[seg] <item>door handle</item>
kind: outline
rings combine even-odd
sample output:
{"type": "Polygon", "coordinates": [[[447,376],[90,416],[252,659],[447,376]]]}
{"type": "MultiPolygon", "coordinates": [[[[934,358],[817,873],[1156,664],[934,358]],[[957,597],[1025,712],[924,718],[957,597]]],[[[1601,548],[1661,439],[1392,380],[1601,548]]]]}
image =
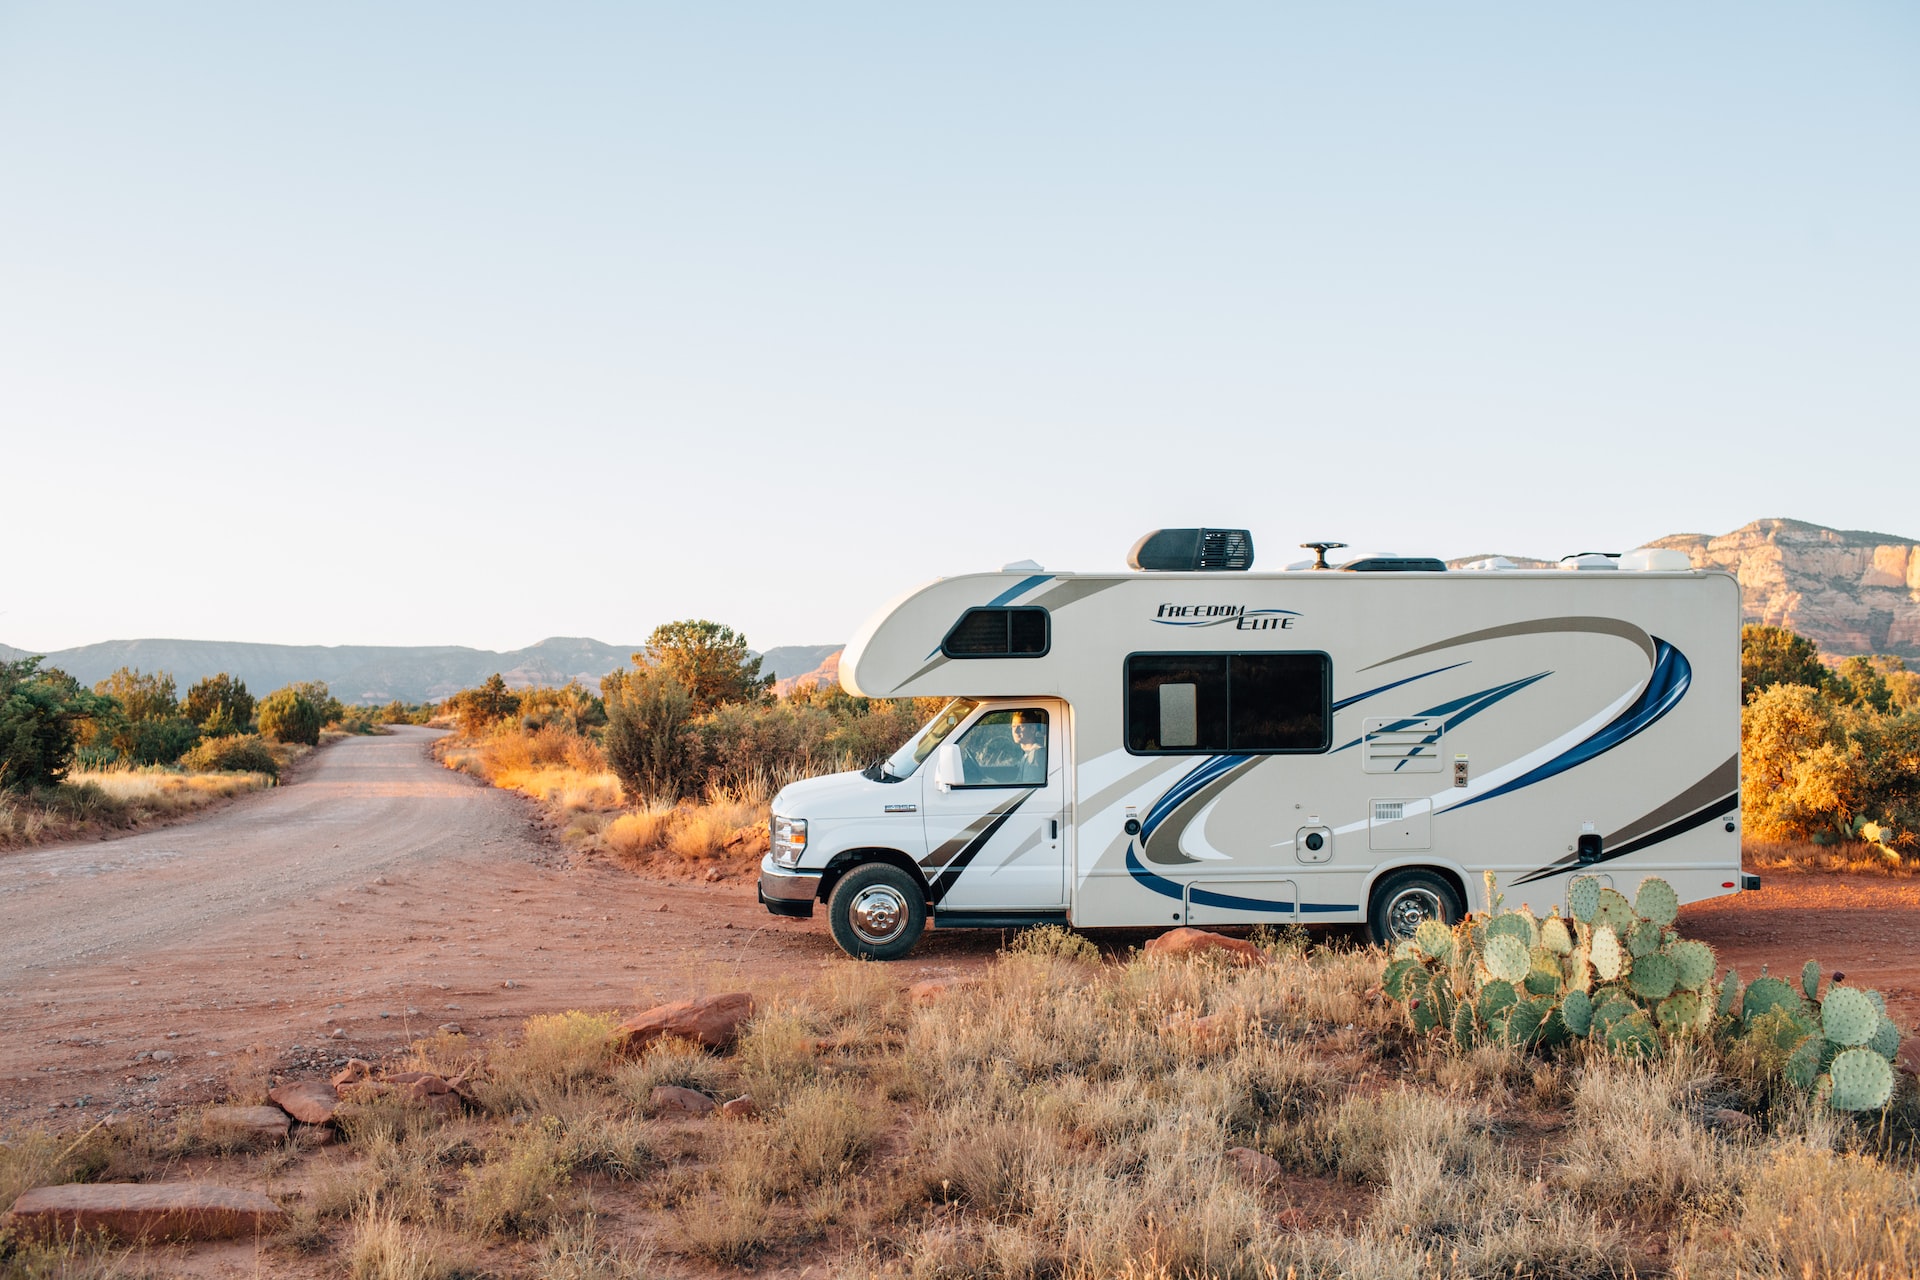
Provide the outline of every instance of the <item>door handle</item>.
{"type": "Polygon", "coordinates": [[[1050,821],[1050,839],[1058,840],[1059,832],[1059,824],[1057,818],[1050,821]]]}

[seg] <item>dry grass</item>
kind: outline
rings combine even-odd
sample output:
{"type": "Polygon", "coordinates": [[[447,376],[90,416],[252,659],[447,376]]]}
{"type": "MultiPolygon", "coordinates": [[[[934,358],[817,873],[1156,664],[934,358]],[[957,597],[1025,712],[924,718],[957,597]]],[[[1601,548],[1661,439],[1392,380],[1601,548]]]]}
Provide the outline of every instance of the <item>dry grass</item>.
{"type": "Polygon", "coordinates": [[[0,793],[0,849],[82,838],[103,830],[125,830],[174,819],[240,795],[274,785],[272,778],[260,773],[182,773],[158,768],[94,772],[76,771],[59,787],[41,789],[29,795],[0,793]]]}
{"type": "Polygon", "coordinates": [[[737,787],[713,787],[700,803],[662,804],[643,796],[627,796],[592,741],[554,725],[529,733],[509,724],[478,740],[444,739],[433,748],[443,764],[534,800],[570,845],[585,851],[605,851],[634,863],[681,871],[742,870],[768,850],[768,803],[778,780],[759,772],[737,787]]]}
{"type": "MultiPolygon", "coordinates": [[[[898,969],[838,961],[801,997],[765,999],[732,1055],[665,1041],[630,1059],[609,1052],[612,1015],[571,1012],[530,1020],[517,1042],[484,1055],[458,1036],[420,1043],[412,1061],[472,1075],[482,1112],[450,1118],[389,1094],[348,1112],[346,1151],[232,1154],[257,1179],[274,1159],[315,1162],[287,1249],[307,1250],[328,1274],[422,1276],[487,1273],[581,1280],[642,1276],[663,1253],[675,1272],[712,1266],[945,1280],[950,1277],[1583,1277],[1665,1273],[1699,1277],[1908,1276],[1920,1272],[1920,1184],[1906,1135],[1917,1106],[1910,1081],[1886,1118],[1851,1119],[1800,1104],[1760,1108],[1742,1132],[1706,1122],[1744,1088],[1704,1045],[1643,1065],[1576,1050],[1551,1063],[1502,1048],[1455,1056],[1411,1035],[1375,992],[1378,952],[1303,949],[1294,939],[1270,938],[1263,968],[1144,956],[1104,962],[1065,930],[1026,934],[973,982],[917,1007],[903,1001],[898,969]],[[661,1083],[757,1101],[756,1118],[648,1116],[649,1095],[661,1083]],[[1279,1178],[1250,1182],[1229,1153],[1246,1146],[1275,1160],[1279,1178]]],[[[0,1149],[0,1196],[44,1178],[121,1176],[139,1155],[124,1135],[74,1148],[30,1133],[0,1149]]]]}
{"type": "Polygon", "coordinates": [[[1773,842],[1748,839],[1742,843],[1742,862],[1746,868],[1760,873],[1785,874],[1838,872],[1896,877],[1912,876],[1920,871],[1920,859],[1910,851],[1891,859],[1872,844],[1856,841],[1822,844],[1800,841],[1773,842]]]}

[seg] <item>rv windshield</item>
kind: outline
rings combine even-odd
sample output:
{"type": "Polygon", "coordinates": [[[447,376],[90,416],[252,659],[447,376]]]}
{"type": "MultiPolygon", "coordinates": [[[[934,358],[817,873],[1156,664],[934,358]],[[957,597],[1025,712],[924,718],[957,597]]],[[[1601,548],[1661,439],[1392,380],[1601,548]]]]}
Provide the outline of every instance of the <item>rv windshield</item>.
{"type": "Polygon", "coordinates": [[[879,775],[886,780],[899,780],[909,777],[979,704],[975,699],[959,698],[950,702],[920,731],[882,764],[879,775]]]}

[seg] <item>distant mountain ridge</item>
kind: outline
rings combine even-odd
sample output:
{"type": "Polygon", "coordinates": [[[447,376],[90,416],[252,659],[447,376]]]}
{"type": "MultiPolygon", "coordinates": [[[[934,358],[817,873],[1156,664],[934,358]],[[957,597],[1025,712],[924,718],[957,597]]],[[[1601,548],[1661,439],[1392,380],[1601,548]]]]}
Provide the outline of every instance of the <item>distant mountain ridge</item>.
{"type": "MultiPolygon", "coordinates": [[[[458,646],[302,646],[166,639],[109,641],[46,653],[47,665],[60,668],[89,686],[123,666],[172,673],[182,694],[195,681],[223,671],[238,677],[257,695],[296,681],[323,680],[336,696],[349,703],[421,702],[441,699],[499,672],[511,687],[558,686],[574,679],[594,689],[605,674],[627,667],[640,645],[611,645],[589,638],[553,637],[521,649],[503,652],[458,646]]],[[[775,647],[762,654],[763,670],[778,679],[811,671],[840,645],[775,647]]],[[[0,658],[11,660],[30,655],[25,651],[0,644],[0,658]]]]}

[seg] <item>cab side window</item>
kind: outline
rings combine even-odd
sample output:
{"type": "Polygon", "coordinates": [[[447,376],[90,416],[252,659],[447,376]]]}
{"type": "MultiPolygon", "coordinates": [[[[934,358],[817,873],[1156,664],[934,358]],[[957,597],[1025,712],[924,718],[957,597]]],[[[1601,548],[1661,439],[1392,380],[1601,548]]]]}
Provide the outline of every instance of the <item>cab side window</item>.
{"type": "Polygon", "coordinates": [[[961,786],[1002,787],[1044,785],[1047,777],[1048,713],[1039,709],[1016,709],[988,712],[966,731],[957,745],[962,767],[961,786]]]}

